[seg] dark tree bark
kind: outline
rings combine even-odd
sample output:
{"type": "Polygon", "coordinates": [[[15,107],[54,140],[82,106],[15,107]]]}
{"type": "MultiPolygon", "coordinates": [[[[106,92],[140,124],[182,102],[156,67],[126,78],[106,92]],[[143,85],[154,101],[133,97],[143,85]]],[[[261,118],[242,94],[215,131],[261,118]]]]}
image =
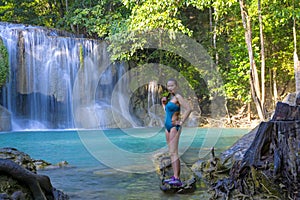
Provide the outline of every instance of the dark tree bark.
{"type": "Polygon", "coordinates": [[[22,183],[29,187],[29,188],[32,193],[33,199],[37,200],[41,200],[54,199],[53,190],[50,180],[48,176],[40,175],[34,173],[26,169],[14,162],[10,160],[6,159],[1,159],[0,157],[0,172],[1,174],[5,174],[22,183]]]}
{"type": "Polygon", "coordinates": [[[241,162],[235,164],[231,171],[231,178],[235,181],[237,189],[241,192],[249,195],[262,190],[278,197],[279,198],[300,199],[300,159],[299,155],[300,149],[300,106],[291,106],[287,104],[279,102],[276,107],[276,110],[271,121],[261,123],[252,144],[246,152],[241,162]],[[250,186],[249,182],[250,178],[253,185],[254,191],[249,191],[250,186]]]}
{"type": "MultiPolygon", "coordinates": [[[[229,172],[225,178],[221,179],[218,173],[219,178],[211,184],[214,194],[213,199],[239,199],[283,199],[300,200],[300,159],[299,155],[300,151],[300,96],[296,96],[295,102],[291,102],[294,106],[280,102],[277,103],[274,115],[270,121],[261,123],[258,127],[254,138],[251,144],[242,157],[234,161],[229,172]]],[[[227,156],[223,164],[231,157],[235,154],[227,156]]]]}

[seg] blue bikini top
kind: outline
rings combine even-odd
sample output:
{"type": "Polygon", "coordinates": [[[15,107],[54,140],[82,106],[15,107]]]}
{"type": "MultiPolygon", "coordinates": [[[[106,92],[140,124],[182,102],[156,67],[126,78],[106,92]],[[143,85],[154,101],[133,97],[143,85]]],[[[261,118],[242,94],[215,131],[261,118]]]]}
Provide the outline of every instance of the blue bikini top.
{"type": "Polygon", "coordinates": [[[165,109],[168,114],[169,112],[172,113],[180,111],[180,106],[173,102],[170,101],[166,104],[165,109]]]}

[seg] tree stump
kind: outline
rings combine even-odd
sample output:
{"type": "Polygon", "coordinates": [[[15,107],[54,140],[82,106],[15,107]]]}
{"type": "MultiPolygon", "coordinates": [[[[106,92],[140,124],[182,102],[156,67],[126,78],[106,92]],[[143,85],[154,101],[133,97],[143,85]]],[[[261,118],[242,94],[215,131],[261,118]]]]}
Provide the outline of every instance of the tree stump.
{"type": "Polygon", "coordinates": [[[300,106],[293,106],[280,102],[277,104],[275,112],[271,120],[267,122],[262,122],[259,126],[254,139],[252,143],[245,153],[242,160],[237,160],[233,165],[229,173],[229,177],[218,181],[212,184],[212,188],[215,192],[214,199],[218,199],[222,193],[222,198],[227,199],[238,199],[247,197],[251,199],[289,199],[300,200],[300,156],[300,106]],[[223,191],[227,188],[229,188],[226,193],[223,191]]]}
{"type": "Polygon", "coordinates": [[[291,106],[287,104],[279,102],[277,104],[275,112],[271,121],[261,123],[252,144],[246,152],[242,161],[234,165],[231,171],[231,178],[236,181],[236,186],[240,192],[247,194],[252,194],[256,192],[262,192],[276,196],[281,199],[300,199],[300,195],[299,191],[300,187],[300,159],[299,155],[300,151],[300,106],[291,106]],[[249,191],[249,185],[246,180],[250,180],[251,178],[254,191],[249,191]]]}

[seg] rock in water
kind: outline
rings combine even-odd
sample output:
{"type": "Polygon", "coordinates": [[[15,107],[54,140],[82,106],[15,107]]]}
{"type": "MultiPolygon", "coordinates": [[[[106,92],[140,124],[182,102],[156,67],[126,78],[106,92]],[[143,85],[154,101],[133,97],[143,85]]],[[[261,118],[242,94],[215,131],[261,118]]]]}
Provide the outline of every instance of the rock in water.
{"type": "Polygon", "coordinates": [[[34,160],[30,158],[30,156],[13,148],[2,148],[0,151],[0,199],[23,199],[46,200],[68,200],[69,198],[67,195],[60,191],[55,189],[52,185],[48,176],[42,175],[37,174],[36,168],[34,164],[34,160]]]}
{"type": "Polygon", "coordinates": [[[170,193],[185,194],[194,192],[196,188],[196,179],[193,172],[185,163],[181,161],[181,179],[183,183],[181,186],[175,186],[167,184],[163,184],[163,182],[166,178],[171,177],[173,173],[171,165],[171,161],[168,153],[166,152],[162,152],[158,153],[153,156],[153,160],[156,167],[156,171],[160,178],[161,179],[160,188],[163,192],[170,193]]]}

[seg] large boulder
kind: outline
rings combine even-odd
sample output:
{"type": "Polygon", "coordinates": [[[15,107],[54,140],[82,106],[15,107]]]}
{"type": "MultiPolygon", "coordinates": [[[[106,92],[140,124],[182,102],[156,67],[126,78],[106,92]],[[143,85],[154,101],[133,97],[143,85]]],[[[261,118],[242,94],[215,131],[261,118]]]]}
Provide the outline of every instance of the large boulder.
{"type": "Polygon", "coordinates": [[[2,106],[0,106],[0,131],[11,131],[12,129],[11,114],[7,109],[2,106]]]}

